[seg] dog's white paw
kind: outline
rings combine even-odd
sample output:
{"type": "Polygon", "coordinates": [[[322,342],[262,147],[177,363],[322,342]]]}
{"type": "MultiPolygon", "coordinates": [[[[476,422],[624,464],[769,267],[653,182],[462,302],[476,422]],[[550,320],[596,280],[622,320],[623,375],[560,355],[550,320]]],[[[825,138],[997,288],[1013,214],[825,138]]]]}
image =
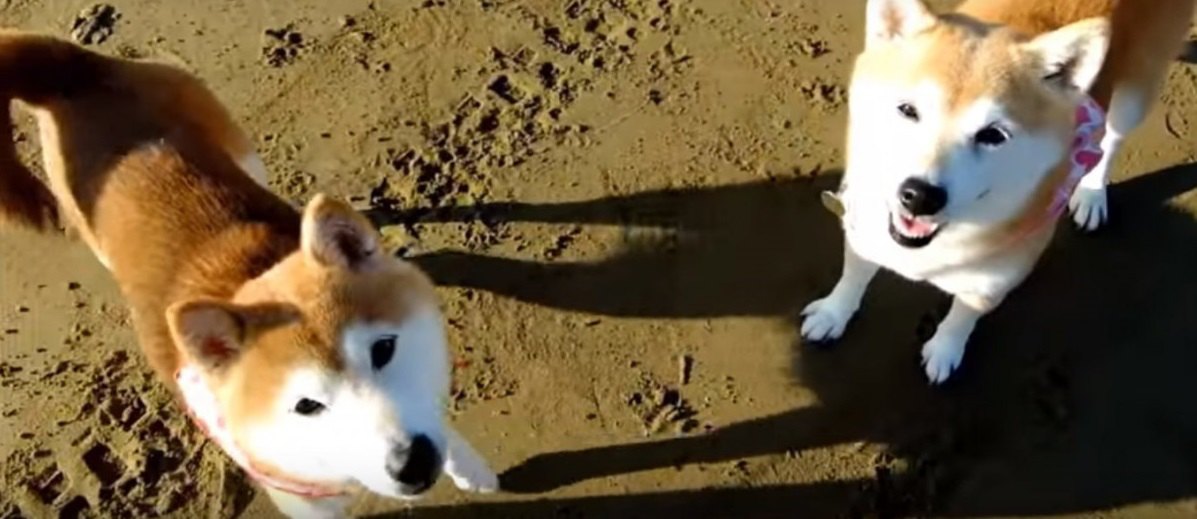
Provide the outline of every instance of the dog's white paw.
{"type": "Polygon", "coordinates": [[[1070,198],[1069,207],[1074,222],[1078,229],[1089,231],[1094,231],[1103,225],[1108,218],[1108,204],[1105,184],[1093,186],[1087,185],[1084,177],[1081,183],[1076,187],[1070,198]]]}
{"type": "Polygon", "coordinates": [[[810,303],[802,312],[803,319],[801,334],[805,340],[815,342],[839,339],[843,334],[849,321],[857,309],[840,303],[830,296],[810,303]]]}
{"type": "Polygon", "coordinates": [[[450,463],[446,468],[447,473],[458,488],[464,491],[478,493],[492,493],[499,490],[499,476],[484,463],[478,462],[469,462],[467,463],[450,463]]]}
{"type": "Polygon", "coordinates": [[[939,331],[922,347],[922,363],[930,383],[937,384],[945,382],[949,377],[960,365],[962,361],[968,336],[939,331]]]}

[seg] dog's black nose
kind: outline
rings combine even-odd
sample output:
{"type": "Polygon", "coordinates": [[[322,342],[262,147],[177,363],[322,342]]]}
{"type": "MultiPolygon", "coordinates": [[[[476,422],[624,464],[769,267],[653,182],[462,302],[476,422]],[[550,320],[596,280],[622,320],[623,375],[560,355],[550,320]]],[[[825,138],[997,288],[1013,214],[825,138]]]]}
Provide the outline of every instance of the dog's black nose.
{"type": "Polygon", "coordinates": [[[933,215],[941,211],[947,205],[948,195],[944,189],[917,178],[907,178],[900,186],[898,195],[902,206],[913,216],[926,216],[933,215]]]}
{"type": "Polygon", "coordinates": [[[434,443],[426,435],[420,434],[413,437],[409,446],[395,450],[387,460],[386,467],[388,472],[400,485],[401,493],[408,495],[417,495],[429,489],[435,482],[439,476],[442,468],[443,460],[434,443]]]}

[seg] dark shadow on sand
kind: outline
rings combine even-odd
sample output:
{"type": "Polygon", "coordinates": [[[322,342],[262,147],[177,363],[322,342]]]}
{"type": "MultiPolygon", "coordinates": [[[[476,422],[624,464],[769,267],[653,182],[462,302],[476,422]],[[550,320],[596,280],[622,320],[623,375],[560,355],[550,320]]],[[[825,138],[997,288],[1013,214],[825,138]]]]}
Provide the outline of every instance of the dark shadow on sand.
{"type": "MultiPolygon", "coordinates": [[[[541,493],[587,479],[698,462],[717,462],[862,440],[889,445],[893,462],[880,461],[874,479],[824,484],[686,491],[419,508],[413,512],[421,518],[494,517],[662,517],[666,515],[760,517],[900,516],[927,513],[960,517],[1073,513],[1197,496],[1197,331],[1197,220],[1166,202],[1197,187],[1197,164],[1147,174],[1113,186],[1110,196],[1116,221],[1096,236],[1084,236],[1063,227],[1035,274],[977,329],[964,366],[945,388],[928,388],[917,365],[917,345],[931,330],[947,298],[930,289],[882,275],[843,341],[830,351],[799,347],[793,366],[796,381],[816,391],[823,405],[726,426],[705,435],[537,455],[502,475],[509,492],[541,493]]],[[[488,290],[535,304],[610,315],[677,318],[752,315],[793,316],[801,305],[831,288],[838,274],[842,241],[835,221],[818,203],[818,192],[835,184],[834,176],[690,190],[660,192],[566,204],[496,204],[421,215],[427,221],[484,218],[504,220],[664,227],[677,231],[666,240],[641,242],[608,260],[591,263],[542,263],[459,253],[432,254],[414,258],[440,283],[488,290]]],[[[403,221],[414,214],[374,215],[403,221]]]]}
{"type": "Polygon", "coordinates": [[[1179,62],[1190,64],[1197,64],[1197,40],[1191,40],[1186,42],[1178,59],[1179,62]]]}

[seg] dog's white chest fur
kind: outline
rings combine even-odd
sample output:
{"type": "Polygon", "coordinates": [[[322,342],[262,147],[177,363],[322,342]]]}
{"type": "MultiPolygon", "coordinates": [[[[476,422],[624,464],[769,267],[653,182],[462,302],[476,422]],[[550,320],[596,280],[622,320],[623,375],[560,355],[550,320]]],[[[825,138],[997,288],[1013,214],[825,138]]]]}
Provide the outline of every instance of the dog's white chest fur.
{"type": "Polygon", "coordinates": [[[950,242],[934,243],[922,249],[907,249],[894,242],[885,226],[887,215],[881,212],[877,214],[855,214],[851,208],[846,216],[857,221],[855,225],[845,222],[845,240],[862,258],[886,268],[910,280],[927,282],[950,294],[969,293],[985,296],[1003,291],[1012,278],[1021,278],[1028,269],[1027,260],[1017,251],[986,251],[982,247],[950,242]],[[861,222],[865,218],[873,219],[871,223],[861,222]]]}

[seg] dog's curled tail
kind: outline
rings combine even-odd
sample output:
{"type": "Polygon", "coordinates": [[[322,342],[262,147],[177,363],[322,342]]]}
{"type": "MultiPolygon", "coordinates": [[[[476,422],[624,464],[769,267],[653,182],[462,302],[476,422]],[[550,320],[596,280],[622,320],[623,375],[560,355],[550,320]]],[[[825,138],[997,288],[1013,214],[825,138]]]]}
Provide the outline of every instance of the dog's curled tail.
{"type": "Polygon", "coordinates": [[[11,114],[11,102],[15,99],[34,105],[43,105],[93,87],[101,80],[103,58],[70,42],[47,36],[0,29],[0,102],[4,112],[0,114],[0,226],[18,226],[45,231],[58,228],[57,203],[47,187],[19,159],[14,141],[14,127],[11,114]]]}

